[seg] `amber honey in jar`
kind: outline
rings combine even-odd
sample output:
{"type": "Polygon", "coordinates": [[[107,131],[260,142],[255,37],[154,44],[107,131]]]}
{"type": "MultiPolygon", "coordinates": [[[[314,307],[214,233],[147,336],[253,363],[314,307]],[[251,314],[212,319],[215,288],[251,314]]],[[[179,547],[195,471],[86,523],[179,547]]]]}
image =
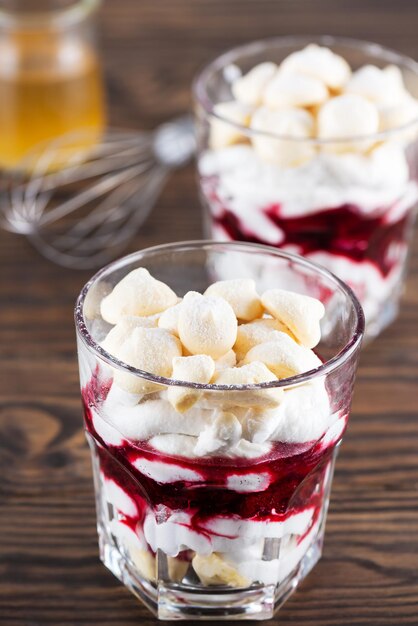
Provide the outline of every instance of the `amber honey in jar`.
{"type": "Polygon", "coordinates": [[[47,2],[39,1],[4,2],[0,1],[0,168],[11,169],[18,167],[27,154],[37,146],[52,139],[74,132],[74,144],[78,148],[87,148],[100,138],[105,122],[104,91],[99,58],[94,34],[95,16],[100,0],[64,1],[47,2]]]}

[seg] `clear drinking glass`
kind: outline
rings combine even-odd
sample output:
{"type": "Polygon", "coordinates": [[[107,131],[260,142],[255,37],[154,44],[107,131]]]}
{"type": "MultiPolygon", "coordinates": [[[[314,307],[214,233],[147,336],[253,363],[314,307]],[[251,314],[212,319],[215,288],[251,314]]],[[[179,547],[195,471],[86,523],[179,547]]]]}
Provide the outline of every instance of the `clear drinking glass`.
{"type": "MultiPolygon", "coordinates": [[[[273,245],[302,255],[323,265],[351,286],[362,304],[366,319],[366,338],[374,337],[396,317],[404,279],[406,259],[418,197],[418,107],[411,122],[367,137],[352,137],[340,141],[296,138],[251,130],[227,120],[212,110],[218,103],[232,100],[231,82],[238,76],[245,73],[261,62],[272,61],[278,64],[287,56],[313,42],[325,46],[344,57],[353,70],[369,64],[382,68],[394,64],[401,72],[406,87],[414,97],[418,98],[418,64],[411,59],[375,44],[347,39],[325,36],[321,37],[281,37],[252,43],[234,49],[217,58],[204,69],[193,84],[198,133],[198,169],[201,197],[203,202],[207,235],[218,240],[235,240],[273,245]],[[259,159],[254,148],[258,141],[271,156],[282,149],[305,161],[301,166],[284,167],[259,159]],[[214,143],[212,132],[228,132],[237,144],[219,148],[214,143]],[[352,152],[343,151],[348,140],[352,152]]],[[[399,111],[389,107],[381,114],[392,116],[399,111]]]]}
{"type": "Polygon", "coordinates": [[[78,134],[74,147],[78,149],[93,146],[100,137],[105,123],[105,99],[100,60],[96,40],[96,13],[101,0],[16,0],[0,0],[0,167],[8,170],[16,168],[29,151],[40,144],[75,131],[85,131],[78,134]]]}
{"type": "Polygon", "coordinates": [[[104,564],[161,619],[269,619],[320,558],[335,458],[348,421],[356,367],[364,325],[362,309],[352,291],[328,271],[300,257],[269,247],[242,243],[188,242],[154,247],[129,255],[99,271],[84,287],[78,299],[75,314],[86,435],[91,449],[96,493],[100,555],[104,564]],[[126,366],[99,345],[111,326],[100,317],[100,301],[122,277],[137,267],[146,267],[153,276],[169,284],[180,297],[190,290],[202,291],[218,279],[246,277],[255,279],[259,291],[280,286],[321,299],[327,311],[321,323],[322,338],[316,350],[324,364],[296,377],[257,385],[220,386],[188,383],[160,377],[126,366]],[[242,427],[241,456],[201,455],[195,451],[201,420],[210,420],[213,407],[227,407],[239,417],[242,427]],[[272,423],[262,404],[282,391],[295,399],[272,437],[272,423]],[[174,387],[200,395],[196,406],[181,415],[170,410],[164,395],[174,387]],[[139,400],[132,394],[122,393],[113,379],[116,373],[130,376],[134,382],[147,380],[155,384],[155,392],[139,400]],[[326,415],[326,427],[319,430],[317,420],[321,412],[326,415]],[[157,437],[150,438],[150,424],[154,430],[157,423],[157,437]]]}

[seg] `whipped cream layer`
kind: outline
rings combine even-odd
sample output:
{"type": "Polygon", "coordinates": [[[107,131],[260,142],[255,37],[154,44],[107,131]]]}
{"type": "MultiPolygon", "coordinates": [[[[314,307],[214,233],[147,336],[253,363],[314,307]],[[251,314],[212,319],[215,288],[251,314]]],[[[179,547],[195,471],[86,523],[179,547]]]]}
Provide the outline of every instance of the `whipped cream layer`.
{"type": "Polygon", "coordinates": [[[402,206],[392,215],[388,215],[388,219],[399,218],[418,198],[418,188],[415,182],[409,180],[409,169],[403,145],[386,143],[367,156],[355,153],[339,154],[320,153],[309,161],[297,167],[280,168],[261,159],[250,145],[240,144],[205,152],[201,157],[198,165],[204,191],[215,216],[226,207],[242,219],[249,230],[265,241],[278,244],[285,238],[279,230],[275,231],[271,221],[265,219],[261,212],[273,204],[280,204],[280,213],[283,218],[296,217],[319,212],[346,204],[353,204],[365,215],[386,210],[396,202],[402,206]],[[216,202],[210,199],[211,186],[204,181],[211,177],[216,177],[216,202]]]}
{"type": "Polygon", "coordinates": [[[277,408],[262,411],[238,407],[230,409],[242,426],[242,437],[235,443],[230,446],[219,449],[215,446],[216,433],[209,428],[216,417],[218,406],[217,392],[209,392],[189,410],[181,414],[176,411],[165,398],[166,392],[162,392],[155,398],[149,399],[126,392],[113,383],[105,400],[93,413],[93,418],[105,441],[118,446],[123,439],[143,442],[147,440],[152,447],[166,454],[196,458],[210,456],[231,458],[238,457],[252,459],[265,454],[270,450],[269,442],[303,443],[318,440],[338,417],[331,413],[328,395],[322,381],[313,381],[284,391],[283,400],[277,408]]]}

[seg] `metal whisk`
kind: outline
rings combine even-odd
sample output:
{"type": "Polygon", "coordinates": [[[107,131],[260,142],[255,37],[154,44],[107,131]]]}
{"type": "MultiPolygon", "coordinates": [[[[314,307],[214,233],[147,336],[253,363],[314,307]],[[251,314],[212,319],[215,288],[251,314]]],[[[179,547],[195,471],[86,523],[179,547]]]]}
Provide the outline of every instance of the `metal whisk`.
{"type": "Polygon", "coordinates": [[[152,132],[142,132],[109,130],[98,145],[84,132],[64,136],[47,143],[28,156],[15,173],[3,178],[4,191],[1,204],[1,223],[7,230],[25,235],[44,256],[63,266],[82,269],[96,267],[110,260],[120,252],[134,236],[154,205],[170,172],[188,162],[196,149],[192,117],[183,116],[163,125],[152,132]],[[91,148],[77,149],[73,147],[90,144],[91,148]]]}

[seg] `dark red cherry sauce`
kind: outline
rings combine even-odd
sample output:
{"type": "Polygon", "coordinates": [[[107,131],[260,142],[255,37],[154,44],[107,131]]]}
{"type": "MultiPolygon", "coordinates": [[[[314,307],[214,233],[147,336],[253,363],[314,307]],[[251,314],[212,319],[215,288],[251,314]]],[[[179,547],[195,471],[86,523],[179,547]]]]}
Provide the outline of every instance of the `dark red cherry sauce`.
{"type": "MultiPolygon", "coordinates": [[[[397,219],[388,221],[388,216],[396,206],[378,207],[371,214],[366,214],[353,204],[347,204],[323,209],[298,217],[282,216],[281,205],[277,203],[260,210],[271,222],[282,230],[284,237],[278,246],[297,246],[299,253],[303,255],[316,252],[325,252],[347,258],[354,262],[368,261],[374,264],[384,278],[396,265],[404,260],[405,246],[408,242],[408,235],[414,215],[413,205],[397,219]]],[[[246,225],[217,195],[217,177],[210,177],[201,181],[209,206],[217,207],[211,218],[216,225],[220,226],[231,240],[273,245],[253,233],[246,225]]]]}

